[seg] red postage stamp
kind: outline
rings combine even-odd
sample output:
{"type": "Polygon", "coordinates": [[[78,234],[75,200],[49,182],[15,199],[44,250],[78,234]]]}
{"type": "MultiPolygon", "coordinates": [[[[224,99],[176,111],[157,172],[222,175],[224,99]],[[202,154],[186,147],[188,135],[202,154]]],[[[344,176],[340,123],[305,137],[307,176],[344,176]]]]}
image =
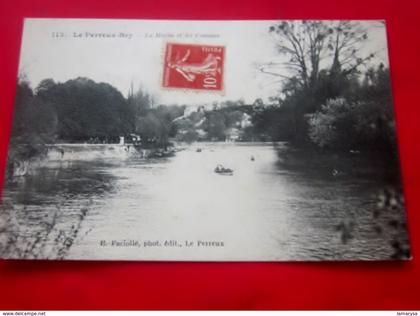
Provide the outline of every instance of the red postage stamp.
{"type": "Polygon", "coordinates": [[[194,89],[199,90],[223,90],[224,61],[225,49],[223,46],[192,44],[187,44],[167,43],[166,47],[164,64],[163,79],[163,87],[168,88],[194,89]]]}

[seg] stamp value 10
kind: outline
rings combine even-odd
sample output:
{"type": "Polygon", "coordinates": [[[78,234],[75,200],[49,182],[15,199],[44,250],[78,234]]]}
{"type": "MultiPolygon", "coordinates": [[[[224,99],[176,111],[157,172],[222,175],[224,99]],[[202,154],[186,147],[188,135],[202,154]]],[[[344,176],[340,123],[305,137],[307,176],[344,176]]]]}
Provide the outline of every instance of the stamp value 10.
{"type": "Polygon", "coordinates": [[[225,51],[225,46],[220,46],[189,44],[185,44],[167,43],[164,58],[164,63],[163,80],[162,85],[166,88],[173,88],[203,90],[223,90],[224,61],[225,51]]]}

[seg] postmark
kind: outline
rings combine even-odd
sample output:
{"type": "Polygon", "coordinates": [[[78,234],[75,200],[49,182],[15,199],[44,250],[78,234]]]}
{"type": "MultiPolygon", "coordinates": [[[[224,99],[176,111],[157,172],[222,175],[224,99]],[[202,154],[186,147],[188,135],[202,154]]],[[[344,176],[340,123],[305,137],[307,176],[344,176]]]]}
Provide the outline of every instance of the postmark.
{"type": "Polygon", "coordinates": [[[191,89],[196,90],[222,91],[224,86],[224,66],[225,46],[193,44],[167,43],[164,56],[164,66],[162,86],[165,88],[191,89]]]}

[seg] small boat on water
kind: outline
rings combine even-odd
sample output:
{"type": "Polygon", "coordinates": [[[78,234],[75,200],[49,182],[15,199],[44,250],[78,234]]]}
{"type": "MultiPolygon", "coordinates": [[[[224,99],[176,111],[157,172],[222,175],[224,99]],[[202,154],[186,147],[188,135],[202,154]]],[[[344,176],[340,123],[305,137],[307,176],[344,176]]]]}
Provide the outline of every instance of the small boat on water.
{"type": "Polygon", "coordinates": [[[231,175],[229,176],[233,175],[233,170],[229,168],[226,168],[219,164],[215,169],[214,172],[220,175],[231,175]]]}

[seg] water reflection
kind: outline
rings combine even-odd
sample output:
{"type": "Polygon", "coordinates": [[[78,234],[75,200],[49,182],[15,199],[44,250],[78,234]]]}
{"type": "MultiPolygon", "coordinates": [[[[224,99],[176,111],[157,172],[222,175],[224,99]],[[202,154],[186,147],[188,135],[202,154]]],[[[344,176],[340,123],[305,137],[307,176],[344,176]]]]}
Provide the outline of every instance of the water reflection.
{"type": "Polygon", "coordinates": [[[23,177],[17,177],[5,184],[0,220],[0,226],[3,230],[0,236],[0,252],[4,257],[21,258],[55,258],[60,259],[66,257],[69,250],[78,234],[83,221],[89,211],[94,208],[101,207],[103,199],[114,191],[113,185],[114,177],[108,173],[99,171],[98,168],[106,169],[110,166],[102,162],[77,161],[67,162],[50,161],[46,166],[33,170],[30,175],[23,177]]]}
{"type": "Polygon", "coordinates": [[[116,259],[228,260],[302,260],[333,259],[388,259],[395,253],[395,239],[406,237],[405,218],[402,208],[375,216],[378,208],[378,191],[383,190],[388,177],[385,171],[377,164],[359,157],[324,157],[322,153],[311,157],[306,152],[292,151],[283,144],[243,144],[201,143],[188,147],[171,158],[145,160],[132,156],[122,159],[111,156],[86,160],[51,161],[33,174],[7,185],[4,191],[2,218],[8,228],[0,234],[4,257],[116,259]],[[120,247],[100,246],[101,241],[136,240],[154,242],[168,240],[202,242],[223,242],[224,247],[120,247]],[[214,173],[217,163],[234,170],[233,176],[225,176],[214,173]],[[398,230],[389,227],[390,221],[397,221],[398,230]]]}

